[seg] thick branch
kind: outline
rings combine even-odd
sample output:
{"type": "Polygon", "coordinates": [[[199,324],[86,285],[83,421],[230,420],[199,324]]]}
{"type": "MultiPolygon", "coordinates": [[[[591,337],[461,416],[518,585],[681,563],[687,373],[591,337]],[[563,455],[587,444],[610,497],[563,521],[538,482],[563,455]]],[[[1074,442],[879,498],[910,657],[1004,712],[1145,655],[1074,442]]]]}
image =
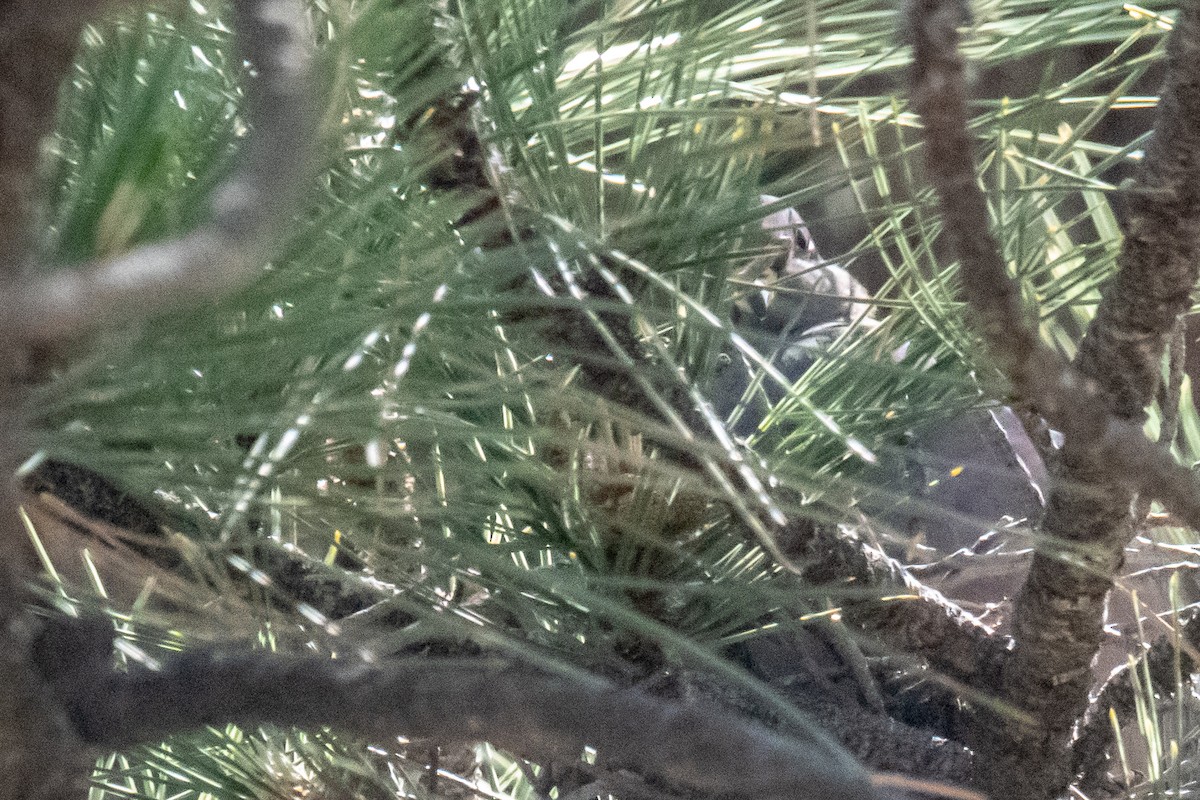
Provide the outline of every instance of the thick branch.
{"type": "Polygon", "coordinates": [[[1200,527],[1200,487],[1191,474],[1141,434],[1142,409],[1153,396],[1164,345],[1196,279],[1200,221],[1200,134],[1189,129],[1200,112],[1200,79],[1187,73],[1200,69],[1196,8],[1185,8],[1170,44],[1170,63],[1154,139],[1130,204],[1132,219],[1117,281],[1107,289],[1075,371],[1039,342],[989,230],[986,203],[977,183],[968,128],[963,60],[957,49],[957,29],[964,6],[954,0],[919,0],[911,7],[914,60],[913,98],[926,126],[928,169],[960,261],[963,290],[990,351],[1017,391],[1068,437],[1044,527],[1058,544],[1038,554],[1014,616],[1015,650],[1004,671],[1003,696],[1039,721],[1037,730],[1013,717],[994,716],[992,730],[980,731],[976,744],[994,787],[1032,797],[1055,796],[1071,778],[1065,747],[1073,724],[1086,705],[1090,662],[1100,641],[1103,602],[1129,536],[1129,505],[1134,489],[1156,497],[1191,524],[1200,527]],[[1072,561],[1063,561],[1063,543],[1071,547],[1072,561]]]}
{"type": "Polygon", "coordinates": [[[989,686],[1007,654],[1006,646],[975,618],[947,598],[918,581],[902,564],[857,538],[850,529],[835,530],[801,518],[786,525],[779,538],[786,557],[804,565],[803,579],[811,586],[851,585],[861,590],[872,589],[883,595],[896,595],[890,599],[841,600],[845,621],[899,652],[927,661],[933,669],[953,680],[980,687],[989,686]]]}
{"type": "Polygon", "coordinates": [[[231,4],[242,56],[254,66],[255,74],[247,83],[245,115],[252,132],[242,146],[237,167],[213,194],[210,222],[181,239],[144,246],[113,260],[44,274],[25,287],[14,311],[19,327],[31,339],[52,339],[75,335],[91,327],[126,323],[186,302],[218,296],[252,280],[273,249],[288,218],[294,212],[312,165],[317,100],[310,76],[311,62],[302,6],[297,0],[247,0],[231,4]]]}
{"type": "MultiPolygon", "coordinates": [[[[1054,426],[1064,432],[1076,451],[1103,455],[1116,482],[1147,492],[1162,500],[1194,526],[1200,527],[1200,483],[1144,437],[1139,424],[1108,412],[1107,387],[1071,367],[1041,343],[1022,306],[1016,283],[1008,277],[995,237],[990,233],[985,199],[977,184],[968,122],[963,60],[957,50],[957,25],[962,6],[954,0],[924,0],[913,5],[914,59],[913,100],[924,121],[929,176],[939,195],[942,212],[961,265],[962,290],[990,352],[1019,395],[1031,401],[1054,426]],[[1119,469],[1114,465],[1124,462],[1129,467],[1119,469]]],[[[1180,218],[1173,230],[1184,258],[1192,258],[1200,219],[1180,218]]],[[[1167,327],[1158,334],[1157,361],[1175,318],[1184,306],[1172,306],[1167,327]]],[[[1154,281],[1147,294],[1178,305],[1178,299],[1154,281]]],[[[1154,393],[1155,381],[1142,390],[1146,398],[1136,415],[1154,393]]],[[[1153,353],[1144,341],[1130,345],[1153,353]]],[[[1171,239],[1154,236],[1157,248],[1171,239]]],[[[1189,281],[1189,275],[1179,274],[1178,281],[1189,281]]],[[[1185,304],[1190,282],[1183,294],[1185,304]]],[[[1189,274],[1194,282],[1195,268],[1189,274]]]]}
{"type": "MultiPolygon", "coordinates": [[[[1179,316],[1187,310],[1200,262],[1200,136],[1193,124],[1200,110],[1200,7],[1187,3],[1168,44],[1168,70],[1149,147],[1129,196],[1129,221],[1115,279],[1108,286],[1076,359],[1077,369],[1100,386],[1103,407],[1126,426],[1140,428],[1158,385],[1162,358],[1179,316]]],[[[1152,485],[1128,486],[1113,469],[1122,459],[1114,453],[1090,453],[1069,441],[1058,471],[1058,484],[1044,520],[1045,531],[1070,545],[1081,544],[1082,563],[1066,563],[1054,552],[1038,553],[1014,614],[1015,652],[1003,679],[1006,696],[1032,698],[1026,708],[1039,714],[1047,728],[1040,734],[1005,725],[1019,745],[996,765],[1024,763],[1026,751],[1059,753],[1087,704],[1088,666],[1101,641],[1105,599],[1132,532],[1130,510],[1133,489],[1170,501],[1170,496],[1152,485]]],[[[1171,458],[1157,446],[1148,454],[1140,441],[1140,451],[1124,470],[1140,469],[1137,458],[1165,463],[1171,458]]],[[[1187,476],[1158,473],[1176,484],[1168,490],[1196,493],[1187,476]]],[[[1074,775],[1058,771],[1053,782],[1061,786],[1074,775]]]]}
{"type": "Polygon", "coordinates": [[[865,770],[825,738],[790,739],[706,706],[668,703],[638,692],[617,689],[598,679],[553,677],[508,663],[420,658],[372,664],[232,649],[204,648],[179,655],[157,670],[137,665],[124,674],[109,668],[110,645],[104,620],[81,623],[54,622],[40,641],[39,658],[85,742],[104,747],[124,747],[213,724],[330,726],[364,737],[387,739],[401,734],[446,742],[486,740],[530,757],[577,759],[587,745],[598,749],[598,763],[624,766],[699,791],[781,799],[811,797],[852,800],[876,796],[865,770]]]}

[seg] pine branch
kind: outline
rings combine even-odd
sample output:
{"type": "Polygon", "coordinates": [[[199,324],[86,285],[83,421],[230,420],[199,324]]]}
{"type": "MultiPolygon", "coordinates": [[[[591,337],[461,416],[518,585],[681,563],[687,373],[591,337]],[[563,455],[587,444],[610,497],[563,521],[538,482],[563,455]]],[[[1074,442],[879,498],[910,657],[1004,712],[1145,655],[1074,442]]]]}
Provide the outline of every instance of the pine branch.
{"type": "Polygon", "coordinates": [[[84,740],[98,747],[119,748],[214,724],[330,726],[361,736],[382,739],[401,734],[451,742],[486,740],[531,757],[577,759],[587,745],[598,749],[598,764],[616,764],[700,791],[782,799],[811,796],[847,800],[877,796],[864,769],[823,738],[790,739],[705,706],[668,703],[638,692],[618,689],[599,679],[553,677],[505,662],[423,658],[372,664],[252,651],[240,646],[199,648],[152,667],[139,665],[121,673],[110,668],[111,628],[104,619],[51,620],[36,644],[38,660],[84,740]]]}
{"type": "Polygon", "coordinates": [[[122,324],[187,303],[222,295],[254,278],[280,238],[284,224],[295,211],[312,168],[317,112],[303,8],[297,0],[255,0],[232,4],[238,45],[255,74],[247,83],[245,114],[250,133],[240,150],[237,168],[213,193],[210,222],[180,239],[146,245],[114,259],[45,274],[23,287],[13,311],[18,329],[30,339],[60,339],[96,326],[122,324]]]}
{"type": "Polygon", "coordinates": [[[0,668],[6,676],[0,696],[0,749],[5,755],[0,771],[0,783],[5,792],[40,800],[72,800],[81,794],[88,766],[79,741],[42,680],[29,663],[31,620],[24,606],[26,595],[21,561],[16,555],[25,545],[25,536],[17,517],[17,491],[11,477],[26,445],[25,421],[17,411],[23,404],[27,354],[17,335],[20,304],[13,301],[27,274],[29,248],[33,239],[30,224],[36,171],[42,138],[52,127],[59,85],[71,66],[82,28],[101,3],[91,0],[46,4],[31,2],[6,4],[0,14],[0,56],[5,66],[0,81],[0,322],[7,339],[0,351],[0,406],[7,410],[0,424],[0,528],[0,552],[7,554],[0,572],[0,668]]]}
{"type": "Polygon", "coordinates": [[[1171,38],[1169,71],[1153,147],[1148,152],[1130,205],[1133,216],[1117,282],[1110,286],[1074,369],[1039,342],[989,229],[987,205],[977,183],[968,124],[964,62],[958,51],[958,29],[965,7],[953,0],[922,0],[913,4],[909,24],[914,47],[913,101],[924,121],[928,172],[961,265],[962,288],[990,352],[1017,392],[1066,435],[1067,446],[1044,527],[1057,541],[1085,545],[1069,564],[1047,547],[1037,555],[1015,613],[1016,650],[1004,670],[1003,697],[1034,717],[1036,726],[1017,716],[994,715],[975,737],[987,786],[1032,797],[1055,797],[1070,780],[1066,746],[1071,727],[1086,705],[1090,662],[1099,644],[1104,600],[1130,534],[1129,505],[1134,489],[1156,497],[1194,526],[1200,525],[1200,483],[1141,432],[1142,408],[1152,399],[1165,343],[1196,279],[1195,255],[1200,231],[1200,204],[1196,200],[1200,152],[1196,135],[1184,130],[1200,111],[1200,79],[1188,74],[1200,67],[1197,8],[1186,8],[1171,38]]]}
{"type": "MultiPolygon", "coordinates": [[[[152,312],[185,298],[210,296],[252,276],[271,247],[279,225],[293,209],[309,160],[311,92],[307,78],[309,60],[297,20],[304,18],[299,4],[281,0],[261,0],[234,4],[240,43],[258,73],[248,101],[247,120],[257,129],[244,148],[240,166],[216,193],[213,223],[177,242],[149,246],[112,262],[37,278],[29,268],[31,201],[41,141],[52,125],[58,89],[75,55],[81,31],[100,3],[8,4],[0,18],[0,47],[6,68],[0,87],[0,261],[4,292],[0,315],[9,342],[0,354],[0,404],[11,411],[23,406],[28,355],[26,344],[37,338],[63,338],[95,325],[152,312]]],[[[6,755],[0,780],[6,792],[33,798],[75,798],[83,792],[89,761],[61,710],[29,663],[31,620],[23,605],[26,595],[19,553],[25,540],[17,520],[15,488],[7,478],[0,493],[3,551],[10,554],[0,575],[0,648],[6,680],[0,696],[0,747],[6,755]]],[[[7,414],[0,430],[0,471],[10,477],[25,447],[24,421],[19,414],[7,414]]]]}

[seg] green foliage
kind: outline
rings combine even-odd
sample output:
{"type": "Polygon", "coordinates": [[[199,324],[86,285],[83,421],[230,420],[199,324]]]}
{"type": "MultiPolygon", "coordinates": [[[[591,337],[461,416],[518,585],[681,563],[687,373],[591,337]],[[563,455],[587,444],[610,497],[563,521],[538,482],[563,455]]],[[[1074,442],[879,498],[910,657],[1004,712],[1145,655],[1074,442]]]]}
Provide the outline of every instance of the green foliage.
{"type": "MultiPolygon", "coordinates": [[[[170,510],[215,571],[233,543],[253,532],[325,557],[330,546],[352,547],[396,594],[383,605],[416,620],[402,631],[366,622],[358,632],[377,658],[431,638],[514,653],[551,669],[620,673],[633,643],[651,643],[675,662],[718,674],[801,726],[809,723],[784,700],[720,656],[720,646],[824,605],[825,597],[784,577],[750,534],[759,515],[829,514],[816,498],[850,500],[875,478],[868,461],[893,455],[912,424],[983,404],[1005,392],[954,302],[955,269],[937,258],[940,225],[922,181],[914,118],[894,96],[907,58],[891,6],[871,2],[478,0],[444,3],[331,0],[311,4],[311,22],[326,73],[325,164],[286,248],[254,285],[236,295],[118,331],[61,361],[31,402],[41,444],[51,456],[88,465],[170,510]],[[856,242],[840,260],[880,258],[887,271],[878,302],[882,325],[842,336],[763,424],[749,460],[706,406],[708,385],[731,341],[730,306],[747,288],[732,278],[765,248],[756,231],[765,189],[802,209],[812,226],[856,242]],[[479,163],[498,189],[501,209],[472,225],[452,225],[488,202],[488,190],[469,181],[472,141],[446,136],[465,129],[479,134],[479,163]],[[479,96],[447,129],[434,112],[468,80],[479,96]],[[742,466],[771,490],[756,498],[725,476],[742,466]],[[466,169],[467,184],[451,190],[434,176],[466,169]],[[631,340],[646,358],[632,365],[620,343],[631,340]]],[[[1140,137],[1118,147],[1093,140],[1099,126],[1155,100],[1127,95],[1160,57],[1158,18],[1092,1],[979,3],[969,49],[982,76],[1036,59],[1032,85],[979,102],[975,127],[998,240],[1050,342],[1068,355],[1086,325],[1119,246],[1113,175],[1135,160],[1140,137]],[[1056,69],[1085,46],[1106,51],[1085,70],[1056,69]]],[[[189,230],[245,131],[239,120],[241,70],[220,13],[193,3],[187,12],[128,14],[89,27],[48,156],[41,256],[65,266],[189,230]]],[[[424,751],[393,745],[374,755],[328,734],[226,730],[197,735],[101,762],[95,797],[269,797],[369,784],[377,794],[413,790],[424,751]]],[[[257,630],[261,646],[344,650],[338,626],[269,585],[237,606],[237,630],[257,630]]],[[[494,752],[492,796],[522,798],[531,791],[494,752]]],[[[129,635],[151,620],[199,637],[184,614],[130,619],[129,635]]],[[[1184,454],[1200,454],[1200,425],[1185,402],[1184,454]]]]}

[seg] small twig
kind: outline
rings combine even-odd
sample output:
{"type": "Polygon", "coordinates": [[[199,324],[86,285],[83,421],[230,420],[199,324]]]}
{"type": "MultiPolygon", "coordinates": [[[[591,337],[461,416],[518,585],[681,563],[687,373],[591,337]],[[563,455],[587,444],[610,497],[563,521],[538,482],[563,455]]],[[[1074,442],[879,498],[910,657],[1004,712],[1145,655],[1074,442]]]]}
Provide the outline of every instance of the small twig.
{"type": "Polygon", "coordinates": [[[278,242],[287,218],[295,212],[313,161],[317,100],[310,74],[311,61],[302,5],[296,0],[242,0],[231,5],[240,51],[256,72],[247,83],[245,118],[251,130],[241,149],[234,173],[217,188],[211,202],[212,221],[180,239],[146,245],[115,259],[31,276],[29,284],[21,286],[11,312],[18,330],[29,339],[46,340],[61,339],[101,325],[117,326],[186,302],[219,296],[253,279],[278,242]]]}

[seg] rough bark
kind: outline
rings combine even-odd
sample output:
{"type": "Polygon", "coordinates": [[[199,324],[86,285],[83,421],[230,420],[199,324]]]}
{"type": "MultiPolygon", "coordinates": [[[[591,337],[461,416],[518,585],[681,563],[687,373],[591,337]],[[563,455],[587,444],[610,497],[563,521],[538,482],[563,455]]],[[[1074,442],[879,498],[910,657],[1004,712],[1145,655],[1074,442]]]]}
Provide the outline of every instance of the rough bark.
{"type": "MultiPolygon", "coordinates": [[[[1132,488],[1113,468],[1112,453],[1090,451],[1069,441],[1056,471],[1056,487],[1042,525],[1050,541],[1040,548],[1014,612],[1015,651],[1004,673],[1003,694],[1039,718],[1044,727],[1039,732],[1000,718],[1002,737],[995,739],[989,766],[998,778],[1018,766],[1053,791],[1075,778],[1065,752],[1075,721],[1085,712],[1091,677],[1089,666],[1101,642],[1105,600],[1134,530],[1131,516],[1132,488]],[[1027,755],[1036,752],[1042,771],[1030,771],[1027,755]]],[[[1200,6],[1186,2],[1168,45],[1168,75],[1161,94],[1153,135],[1135,181],[1127,191],[1129,220],[1115,279],[1105,288],[1101,304],[1076,357],[1076,368],[1099,388],[1100,399],[1115,419],[1140,427],[1158,386],[1162,358],[1180,315],[1188,309],[1200,262],[1200,136],[1194,121],[1200,117],[1200,6]]]]}
{"type": "Polygon", "coordinates": [[[111,669],[111,628],[105,619],[57,620],[37,641],[37,661],[53,684],[76,729],[90,745],[118,748],[213,724],[331,726],[366,737],[382,739],[401,734],[447,742],[486,740],[531,757],[577,759],[586,745],[598,749],[598,763],[618,765],[701,791],[771,798],[817,797],[852,800],[877,797],[867,772],[846,753],[822,737],[788,738],[704,705],[666,702],[639,692],[619,689],[597,678],[550,676],[508,663],[427,658],[397,659],[375,664],[331,660],[321,656],[279,655],[245,648],[198,648],[161,664],[132,666],[126,673],[111,669]]]}
{"type": "MultiPolygon", "coordinates": [[[[488,740],[534,756],[578,756],[584,745],[597,745],[605,758],[702,791],[784,797],[870,798],[876,796],[868,772],[818,729],[799,740],[783,738],[757,725],[691,705],[668,703],[581,677],[556,678],[505,665],[456,664],[427,659],[366,664],[237,650],[198,649],[167,662],[117,672],[111,668],[111,630],[105,621],[69,625],[53,619],[43,631],[25,608],[21,571],[13,569],[0,587],[0,634],[8,677],[0,694],[1,796],[69,798],[83,796],[90,748],[128,746],[214,723],[332,725],[366,736],[425,735],[448,740],[488,740]]],[[[315,100],[307,77],[308,59],[296,22],[304,17],[288,0],[246,0],[232,6],[240,46],[257,73],[248,83],[246,118],[252,133],[242,145],[235,172],[214,192],[210,222],[180,239],[143,246],[115,259],[52,272],[16,271],[6,276],[6,301],[0,310],[11,335],[0,390],[12,410],[20,404],[22,343],[61,340],[95,326],[136,320],[183,302],[219,295],[254,277],[295,205],[307,174],[315,100]]],[[[40,138],[49,129],[53,94],[71,61],[85,16],[73,5],[63,15],[74,27],[54,29],[53,68],[40,71],[26,101],[37,110],[35,127],[13,125],[21,146],[0,156],[19,198],[3,250],[18,269],[27,263],[30,189],[40,138]]],[[[16,428],[0,442],[3,457],[14,461],[23,452],[16,428]]],[[[20,531],[14,524],[5,543],[15,552],[20,531]]],[[[27,110],[5,100],[4,119],[27,110]]],[[[0,509],[15,508],[12,495],[0,498],[0,509]]],[[[36,18],[35,3],[19,5],[36,18]]],[[[671,421],[690,434],[682,421],[667,413],[671,421]]]]}
{"type": "Polygon", "coordinates": [[[1073,368],[1040,343],[989,229],[987,206],[977,181],[968,126],[966,81],[956,28],[964,22],[964,5],[953,0],[919,0],[911,6],[910,31],[914,47],[913,99],[925,126],[929,177],[938,193],[947,229],[961,264],[962,288],[991,354],[1021,399],[1029,401],[1066,436],[1067,446],[1056,471],[1056,485],[1044,523],[1044,537],[1014,614],[1015,650],[1003,669],[1001,696],[1019,712],[985,713],[973,737],[985,783],[992,791],[1047,798],[1058,795],[1072,778],[1068,747],[1071,728],[1086,707],[1091,661],[1099,645],[1104,601],[1131,533],[1130,505],[1135,490],[1154,496],[1194,526],[1200,521],[1200,490],[1193,476],[1140,432],[1144,407],[1154,395],[1164,346],[1195,285],[1200,227],[1200,134],[1193,128],[1200,107],[1200,56],[1195,3],[1185,8],[1171,37],[1167,78],[1153,139],[1130,197],[1130,222],[1116,280],[1109,286],[1073,368]]]}

